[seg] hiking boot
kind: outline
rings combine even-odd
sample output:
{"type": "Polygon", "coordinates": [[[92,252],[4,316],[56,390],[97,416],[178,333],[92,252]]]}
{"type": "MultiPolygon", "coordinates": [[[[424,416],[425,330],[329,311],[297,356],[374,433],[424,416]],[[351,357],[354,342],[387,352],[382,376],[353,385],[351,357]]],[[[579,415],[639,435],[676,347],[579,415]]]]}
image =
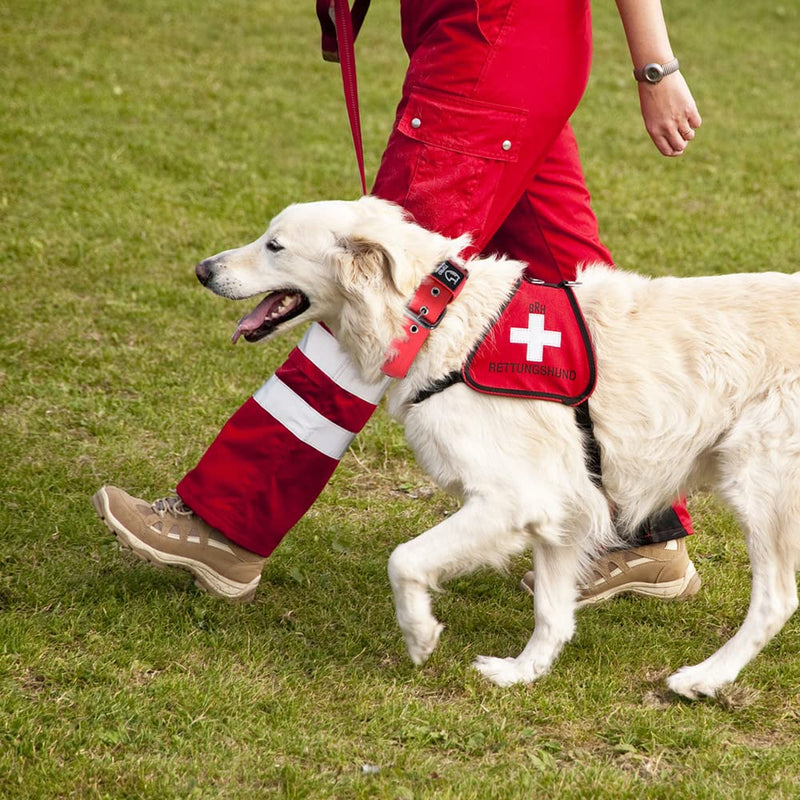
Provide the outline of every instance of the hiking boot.
{"type": "MultiPolygon", "coordinates": [[[[683,600],[693,596],[700,590],[701,580],[687,552],[685,538],[659,543],[639,546],[632,549],[612,551],[599,558],[592,566],[592,576],[580,587],[577,608],[599,603],[624,593],[629,593],[666,600],[683,600]]],[[[534,571],[528,571],[521,580],[521,588],[533,596],[534,580],[534,571]]]]}
{"type": "Polygon", "coordinates": [[[249,601],[254,597],[265,559],[235,544],[192,512],[178,497],[166,497],[151,504],[131,496],[114,486],[104,486],[93,496],[92,501],[97,512],[106,525],[116,536],[120,544],[144,560],[158,566],[173,566],[188,570],[195,578],[196,586],[214,596],[235,601],[249,601]]]}

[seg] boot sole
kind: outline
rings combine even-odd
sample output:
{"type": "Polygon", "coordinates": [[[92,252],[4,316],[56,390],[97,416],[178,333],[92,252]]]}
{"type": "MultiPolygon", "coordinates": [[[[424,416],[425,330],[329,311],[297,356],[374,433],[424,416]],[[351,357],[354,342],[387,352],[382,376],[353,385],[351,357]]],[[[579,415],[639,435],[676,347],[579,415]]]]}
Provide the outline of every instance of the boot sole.
{"type": "Polygon", "coordinates": [[[202,562],[196,560],[157,550],[141,540],[121,523],[111,512],[105,487],[101,489],[92,496],[92,503],[98,515],[109,530],[116,538],[121,547],[131,552],[140,559],[158,568],[172,567],[190,572],[195,579],[195,585],[202,591],[216,597],[235,602],[248,602],[253,600],[260,580],[260,576],[247,584],[228,579],[202,562]]]}
{"type": "MultiPolygon", "coordinates": [[[[645,582],[632,582],[619,585],[591,597],[580,600],[576,603],[576,608],[580,608],[601,603],[614,597],[629,593],[668,601],[678,601],[687,600],[695,596],[701,587],[701,580],[695,569],[694,564],[690,562],[686,574],[681,578],[673,581],[656,584],[645,582]]],[[[534,596],[532,588],[524,578],[520,583],[520,588],[530,596],[534,596]]]]}
{"type": "Polygon", "coordinates": [[[576,607],[580,608],[600,603],[617,596],[628,593],[668,601],[678,601],[687,600],[696,595],[701,586],[701,580],[692,562],[682,578],[673,581],[656,584],[644,582],[631,582],[612,588],[593,596],[579,601],[576,607]]]}

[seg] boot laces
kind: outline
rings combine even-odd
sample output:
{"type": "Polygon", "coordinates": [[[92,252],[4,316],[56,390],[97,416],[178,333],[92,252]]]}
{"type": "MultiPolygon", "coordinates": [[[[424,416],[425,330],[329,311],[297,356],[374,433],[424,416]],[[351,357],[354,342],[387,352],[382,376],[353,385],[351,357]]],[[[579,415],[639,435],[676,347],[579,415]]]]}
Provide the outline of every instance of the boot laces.
{"type": "Polygon", "coordinates": [[[186,517],[193,516],[193,511],[177,496],[169,496],[155,501],[151,506],[154,512],[161,517],[168,513],[177,516],[184,516],[186,517]]]}

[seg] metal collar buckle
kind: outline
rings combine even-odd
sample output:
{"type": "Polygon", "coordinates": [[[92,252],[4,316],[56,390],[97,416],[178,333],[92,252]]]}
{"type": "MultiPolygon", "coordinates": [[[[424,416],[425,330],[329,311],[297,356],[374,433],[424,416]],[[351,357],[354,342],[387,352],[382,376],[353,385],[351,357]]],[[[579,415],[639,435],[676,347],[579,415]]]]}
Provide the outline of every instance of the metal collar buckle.
{"type": "Polygon", "coordinates": [[[414,334],[418,332],[415,328],[415,324],[429,331],[435,329],[440,324],[446,313],[446,309],[444,309],[437,319],[432,322],[427,320],[426,316],[428,309],[423,306],[417,314],[406,307],[405,311],[405,315],[412,320],[412,324],[409,329],[410,333],[414,334]]]}

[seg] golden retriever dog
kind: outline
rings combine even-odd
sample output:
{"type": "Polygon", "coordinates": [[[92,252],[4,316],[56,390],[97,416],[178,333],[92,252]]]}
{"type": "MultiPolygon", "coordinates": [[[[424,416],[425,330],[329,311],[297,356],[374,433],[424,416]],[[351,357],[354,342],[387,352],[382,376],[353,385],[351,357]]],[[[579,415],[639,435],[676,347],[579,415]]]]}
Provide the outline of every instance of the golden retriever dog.
{"type": "MultiPolygon", "coordinates": [[[[800,276],[773,273],[653,279],[592,264],[581,269],[574,289],[594,341],[598,378],[589,404],[601,453],[602,488],[593,483],[585,458],[585,435],[571,408],[555,402],[488,396],[458,383],[417,403],[418,394],[461,366],[518,281],[525,265],[493,256],[468,261],[469,279],[417,356],[406,377],[390,386],[389,410],[402,425],[420,463],[436,483],[464,501],[456,513],[393,551],[388,568],[398,619],[412,661],[422,665],[436,646],[443,627],[432,614],[431,595],[445,580],[487,565],[501,568],[508,558],[532,548],[535,570],[535,627],[528,643],[516,658],[478,657],[473,666],[501,687],[534,680],[546,673],[574,632],[577,593],[583,571],[599,551],[620,545],[639,524],[693,488],[710,487],[737,515],[746,537],[752,568],[752,592],[749,610],[739,632],[704,662],[678,670],[666,681],[673,691],[686,697],[714,696],[779,632],[798,606],[795,572],[800,568],[800,276]]],[[[277,216],[257,241],[203,261],[195,270],[204,286],[229,299],[266,296],[240,323],[235,335],[254,342],[309,321],[325,323],[368,381],[378,381],[392,342],[402,335],[406,304],[423,278],[445,260],[457,258],[469,240],[451,240],[418,227],[397,207],[373,197],[292,205],[277,216]]]]}

